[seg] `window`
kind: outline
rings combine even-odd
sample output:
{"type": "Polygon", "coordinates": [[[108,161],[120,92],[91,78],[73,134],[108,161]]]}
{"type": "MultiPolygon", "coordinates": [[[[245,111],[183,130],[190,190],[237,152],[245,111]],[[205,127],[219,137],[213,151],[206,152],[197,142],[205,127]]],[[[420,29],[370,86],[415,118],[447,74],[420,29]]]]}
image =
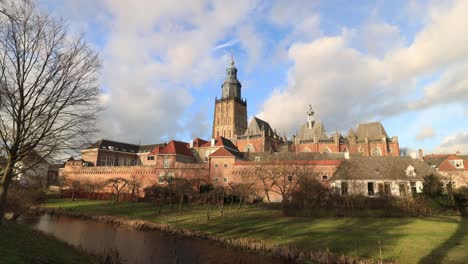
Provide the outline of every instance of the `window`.
{"type": "Polygon", "coordinates": [[[399,190],[400,196],[406,196],[407,192],[406,188],[406,184],[404,183],[400,183],[399,186],[399,190]]]}
{"type": "Polygon", "coordinates": [[[149,156],[148,155],[147,160],[155,160],[155,156],[149,156]]]}
{"type": "Polygon", "coordinates": [[[131,163],[130,159],[124,159],[125,166],[130,166],[131,163]]]}
{"type": "Polygon", "coordinates": [[[224,164],[224,168],[227,168],[228,166],[228,164],[224,164]]]}
{"type": "Polygon", "coordinates": [[[164,159],[163,163],[163,167],[165,168],[169,168],[170,166],[170,160],[168,159],[164,159]]]}
{"type": "Polygon", "coordinates": [[[381,156],[381,152],[380,148],[376,147],[374,147],[371,152],[371,156],[381,156]]]}
{"type": "Polygon", "coordinates": [[[374,186],[374,182],[368,182],[367,186],[368,192],[368,196],[373,196],[375,195],[374,186]]]}
{"type": "Polygon", "coordinates": [[[322,180],[328,180],[328,175],[322,175],[322,180]]]}
{"type": "Polygon", "coordinates": [[[464,167],[463,160],[454,160],[450,162],[458,169],[463,169],[464,167]]]}
{"type": "Polygon", "coordinates": [[[416,176],[415,169],[413,166],[409,165],[405,171],[407,176],[416,176]]]}
{"type": "Polygon", "coordinates": [[[101,166],[106,166],[107,164],[107,158],[108,157],[104,156],[102,157],[101,158],[101,166]]]}
{"type": "Polygon", "coordinates": [[[256,156],[255,159],[256,162],[260,162],[261,161],[261,157],[260,156],[256,156]]]}
{"type": "Polygon", "coordinates": [[[412,194],[415,195],[417,193],[416,182],[410,182],[411,190],[412,194]]]}
{"type": "Polygon", "coordinates": [[[287,176],[287,178],[288,182],[292,182],[293,177],[291,176],[287,176]]]}
{"type": "Polygon", "coordinates": [[[384,185],[384,192],[386,196],[390,196],[391,194],[391,184],[389,182],[385,182],[384,185]]]}
{"type": "Polygon", "coordinates": [[[218,183],[219,179],[220,178],[216,177],[213,179],[213,181],[215,184],[218,183]]]}
{"type": "Polygon", "coordinates": [[[227,183],[228,182],[228,178],[226,177],[223,178],[224,183],[227,183]]]}
{"type": "Polygon", "coordinates": [[[218,168],[219,166],[216,162],[214,165],[215,168],[218,168]]]}
{"type": "Polygon", "coordinates": [[[119,157],[118,161],[118,165],[120,166],[124,166],[125,165],[124,162],[124,158],[123,157],[119,157]]]}
{"type": "Polygon", "coordinates": [[[131,159],[130,163],[131,161],[131,166],[135,166],[136,164],[136,160],[135,159],[131,159]]]}
{"type": "Polygon", "coordinates": [[[347,195],[348,193],[348,183],[346,182],[341,182],[341,194],[343,195],[347,195]]]}
{"type": "Polygon", "coordinates": [[[115,158],[112,156],[108,158],[108,166],[114,166],[114,164],[115,158]]]}

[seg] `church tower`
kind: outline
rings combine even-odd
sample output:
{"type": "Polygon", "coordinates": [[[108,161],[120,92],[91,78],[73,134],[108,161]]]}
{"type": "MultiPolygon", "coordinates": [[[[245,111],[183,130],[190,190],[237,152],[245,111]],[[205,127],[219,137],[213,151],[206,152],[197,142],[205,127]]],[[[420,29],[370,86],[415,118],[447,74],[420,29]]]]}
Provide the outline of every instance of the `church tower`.
{"type": "Polygon", "coordinates": [[[231,140],[236,139],[236,135],[243,135],[247,128],[247,102],[241,98],[241,84],[237,78],[237,70],[233,58],[231,58],[230,64],[226,71],[226,78],[222,86],[222,95],[220,99],[216,98],[215,103],[212,137],[222,136],[231,140]]]}

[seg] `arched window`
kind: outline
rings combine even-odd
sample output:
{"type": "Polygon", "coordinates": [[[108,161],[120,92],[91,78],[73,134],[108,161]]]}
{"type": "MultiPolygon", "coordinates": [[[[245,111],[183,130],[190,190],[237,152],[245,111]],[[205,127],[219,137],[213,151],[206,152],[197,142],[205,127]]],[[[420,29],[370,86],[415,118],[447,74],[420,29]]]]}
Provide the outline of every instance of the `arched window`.
{"type": "Polygon", "coordinates": [[[371,152],[371,156],[380,156],[382,155],[381,151],[379,147],[374,147],[371,152]]]}
{"type": "Polygon", "coordinates": [[[255,148],[252,146],[254,145],[248,144],[244,147],[244,152],[255,152],[255,148]]]}

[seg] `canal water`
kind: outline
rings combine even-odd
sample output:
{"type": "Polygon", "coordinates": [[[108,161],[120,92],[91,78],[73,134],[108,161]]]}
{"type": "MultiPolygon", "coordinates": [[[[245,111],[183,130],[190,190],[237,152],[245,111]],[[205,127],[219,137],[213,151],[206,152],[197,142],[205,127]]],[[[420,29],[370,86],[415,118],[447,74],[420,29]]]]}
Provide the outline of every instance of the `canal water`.
{"type": "Polygon", "coordinates": [[[79,246],[89,252],[100,252],[112,250],[117,250],[126,263],[136,263],[140,264],[153,263],[205,263],[245,264],[287,263],[275,258],[248,253],[235,249],[226,248],[212,241],[193,238],[183,238],[157,231],[142,231],[123,226],[117,226],[110,224],[64,216],[56,216],[45,214],[41,216],[27,216],[20,218],[20,222],[75,246],[79,246]]]}

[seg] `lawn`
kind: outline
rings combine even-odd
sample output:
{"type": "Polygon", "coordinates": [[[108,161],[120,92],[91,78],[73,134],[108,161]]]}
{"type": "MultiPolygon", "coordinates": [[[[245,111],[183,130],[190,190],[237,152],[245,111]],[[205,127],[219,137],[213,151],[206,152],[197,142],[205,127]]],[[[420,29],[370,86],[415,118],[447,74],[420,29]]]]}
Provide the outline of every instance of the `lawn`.
{"type": "Polygon", "coordinates": [[[207,209],[200,207],[185,208],[183,213],[179,214],[175,208],[172,213],[165,207],[159,216],[154,207],[148,203],[122,203],[114,205],[106,201],[88,201],[50,200],[44,205],[48,207],[59,207],[72,211],[90,214],[112,215],[163,223],[200,231],[214,235],[237,238],[241,237],[259,240],[267,240],[277,244],[293,244],[301,248],[314,250],[328,248],[333,252],[366,257],[378,258],[380,253],[379,243],[385,260],[395,260],[401,263],[467,263],[468,255],[468,219],[459,217],[397,218],[325,218],[283,217],[279,210],[266,208],[262,206],[252,206],[240,210],[227,207],[223,217],[214,208],[210,208],[210,221],[207,220],[207,209]]]}
{"type": "Polygon", "coordinates": [[[24,226],[7,221],[4,221],[2,225],[0,225],[0,263],[6,263],[10,264],[17,263],[72,263],[92,263],[96,261],[89,256],[83,254],[71,246],[57,240],[52,237],[48,236],[24,226]]]}

